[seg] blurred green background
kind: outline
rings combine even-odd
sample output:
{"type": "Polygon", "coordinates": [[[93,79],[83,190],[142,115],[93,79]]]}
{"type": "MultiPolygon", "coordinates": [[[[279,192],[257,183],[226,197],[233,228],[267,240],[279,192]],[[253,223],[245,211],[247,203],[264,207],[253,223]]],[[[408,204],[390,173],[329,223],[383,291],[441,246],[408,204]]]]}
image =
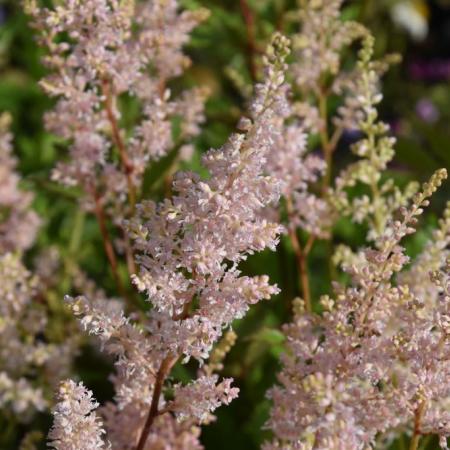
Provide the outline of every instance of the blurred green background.
{"type": "MultiPolygon", "coordinates": [[[[450,167],[450,1],[362,0],[345,2],[344,16],[359,20],[371,29],[377,40],[377,53],[398,52],[404,57],[402,63],[391,70],[384,80],[382,114],[398,139],[397,154],[388,174],[400,183],[414,179],[425,181],[437,167],[450,167]],[[395,13],[400,2],[410,9],[411,18],[405,21],[395,13]]],[[[113,293],[114,284],[108,270],[96,222],[92,217],[84,217],[80,235],[74,238],[75,225],[80,219],[76,195],[48,181],[50,170],[66,151],[57,139],[44,131],[42,116],[53,104],[41,91],[37,83],[46,71],[40,63],[42,53],[36,44],[19,0],[0,0],[0,111],[12,112],[15,151],[19,158],[19,171],[23,174],[24,186],[36,194],[34,206],[44,221],[36,247],[26,256],[30,263],[40,250],[54,245],[67,260],[72,258],[102,287],[113,293]]],[[[294,258],[288,242],[283,240],[277,253],[265,253],[250,258],[242,268],[249,274],[268,273],[283,291],[279,296],[252,309],[249,315],[235,326],[239,339],[228,358],[225,374],[233,376],[241,390],[240,398],[227,407],[219,410],[217,422],[204,428],[202,439],[207,449],[257,449],[268,434],[262,430],[271,406],[264,393],[275,382],[279,355],[284,347],[280,326],[289,319],[290,301],[298,294],[294,258]]],[[[208,85],[212,93],[207,105],[207,121],[196,143],[196,152],[192,162],[183,166],[199,171],[199,155],[207,149],[220,146],[233,129],[246,101],[246,90],[239,87],[236,76],[245,87],[252,82],[252,66],[249,60],[247,32],[241,0],[179,0],[185,8],[207,7],[211,12],[211,17],[195,31],[187,51],[194,62],[179,85],[208,85]]],[[[263,49],[273,30],[290,31],[284,22],[284,14],[297,6],[294,0],[247,0],[254,22],[254,33],[258,48],[263,49]]],[[[75,372],[92,389],[100,402],[110,399],[113,390],[106,378],[112,366],[98,354],[96,349],[87,344],[76,362],[75,372]]],[[[418,252],[429,235],[449,194],[448,184],[435,197],[420,232],[407,243],[411,255],[418,252]]],[[[316,298],[330,289],[329,277],[323,263],[327,249],[320,243],[314,250],[310,267],[313,292],[316,298]]],[[[16,449],[20,436],[26,429],[39,428],[45,432],[50,422],[46,415],[40,415],[33,424],[9,431],[0,424],[0,450],[16,449]]],[[[164,194],[164,178],[171,165],[173,154],[154,165],[146,185],[148,197],[161,198],[164,194]]],[[[355,247],[364,243],[364,228],[345,221],[339,224],[334,237],[335,243],[345,242],[355,247]]],[[[345,136],[336,155],[337,170],[352,159],[345,136]]],[[[70,280],[65,280],[52,294],[60,299],[70,288],[70,280]]],[[[187,378],[196,368],[189,366],[176,368],[176,376],[187,378]]],[[[407,438],[393,442],[393,449],[405,448],[407,438]]],[[[436,442],[428,439],[421,448],[438,448],[436,442]]]]}

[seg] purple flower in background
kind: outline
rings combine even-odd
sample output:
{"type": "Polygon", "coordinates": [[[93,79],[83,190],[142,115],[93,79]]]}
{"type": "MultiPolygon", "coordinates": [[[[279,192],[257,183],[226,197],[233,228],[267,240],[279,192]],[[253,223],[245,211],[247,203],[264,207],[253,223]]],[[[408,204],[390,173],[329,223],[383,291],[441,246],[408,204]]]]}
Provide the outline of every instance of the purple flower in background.
{"type": "Polygon", "coordinates": [[[444,59],[435,59],[427,61],[421,60],[420,59],[412,62],[409,66],[409,73],[413,80],[428,81],[435,81],[446,80],[450,79],[450,60],[444,59]]]}
{"type": "Polygon", "coordinates": [[[439,119],[440,115],[439,111],[435,105],[432,101],[426,98],[422,98],[417,102],[415,110],[417,115],[426,123],[435,123],[439,119]]]}

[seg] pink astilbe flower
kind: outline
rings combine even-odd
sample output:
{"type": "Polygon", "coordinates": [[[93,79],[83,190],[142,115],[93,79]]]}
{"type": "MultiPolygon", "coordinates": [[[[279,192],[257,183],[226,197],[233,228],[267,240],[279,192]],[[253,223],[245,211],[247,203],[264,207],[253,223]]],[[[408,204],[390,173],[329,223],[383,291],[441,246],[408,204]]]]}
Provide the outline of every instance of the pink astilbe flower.
{"type": "Polygon", "coordinates": [[[320,79],[323,74],[337,75],[341,67],[341,50],[348,46],[354,41],[364,35],[366,29],[360,24],[353,21],[344,21],[340,19],[340,12],[343,0],[323,0],[316,2],[304,2],[298,14],[299,19],[302,25],[301,32],[296,35],[293,41],[293,52],[298,62],[293,64],[293,72],[296,83],[300,88],[315,89],[320,83],[320,79]]]}
{"type": "Polygon", "coordinates": [[[0,257],[0,406],[6,410],[12,410],[19,421],[27,421],[32,418],[36,410],[41,411],[47,408],[49,403],[45,393],[57,382],[70,371],[72,357],[76,347],[76,338],[72,337],[61,343],[49,341],[45,336],[49,321],[47,305],[43,302],[35,301],[41,293],[41,288],[38,278],[32,275],[24,266],[17,254],[7,253],[0,257]]]}
{"type": "Polygon", "coordinates": [[[400,274],[399,279],[402,284],[407,284],[414,294],[422,299],[431,306],[436,306],[439,301],[440,294],[440,290],[436,284],[430,277],[430,272],[440,271],[445,265],[446,260],[450,259],[450,202],[448,202],[442,218],[439,222],[439,226],[434,231],[432,237],[423,250],[415,259],[411,266],[405,271],[400,274]]]}
{"type": "Polygon", "coordinates": [[[359,263],[347,269],[353,280],[351,288],[335,285],[335,298],[323,297],[321,303],[325,311],[322,316],[301,313],[296,315],[294,322],[285,328],[288,340],[288,352],[283,359],[284,368],[279,377],[281,385],[272,389],[270,395],[274,403],[269,426],[275,432],[276,440],[264,448],[339,450],[349,448],[362,450],[374,443],[376,437],[415,424],[414,433],[430,433],[445,436],[450,434],[448,411],[450,389],[445,381],[450,374],[448,327],[449,294],[448,274],[438,271],[431,275],[439,295],[435,304],[428,304],[426,298],[417,297],[407,284],[398,284],[392,279],[409,260],[400,244],[402,238],[415,231],[413,227],[431,195],[447,176],[446,170],[437,172],[414,198],[412,207],[402,210],[403,220],[391,223],[376,242],[376,249],[367,249],[359,263]]]}
{"type": "Polygon", "coordinates": [[[138,206],[139,215],[127,224],[134,239],[140,273],[133,278],[140,290],[147,292],[153,308],[141,323],[126,317],[116,303],[101,300],[90,302],[83,297],[68,300],[72,311],[80,318],[82,326],[90,333],[98,336],[104,349],[115,357],[116,373],[113,379],[116,392],[114,403],[109,403],[101,409],[112,448],[119,450],[131,449],[148,450],[158,447],[191,450],[201,448],[198,438],[200,424],[211,421],[214,410],[237,396],[238,389],[231,387],[231,379],[220,380],[213,371],[221,367],[221,359],[233,340],[233,335],[228,333],[224,342],[219,345],[210,364],[199,370],[197,379],[185,385],[176,384],[173,389],[173,399],[167,400],[164,394],[167,378],[175,364],[184,357],[183,362],[194,356],[202,365],[226,328],[236,319],[243,317],[251,305],[279,291],[270,284],[267,276],[251,277],[241,276],[237,266],[248,255],[266,248],[275,248],[281,227],[262,218],[261,210],[278,199],[280,192],[279,180],[264,174],[267,156],[274,146],[279,128],[272,125],[285,109],[284,60],[288,52],[288,40],[276,34],[265,58],[266,78],[263,84],[257,86],[255,99],[251,106],[251,117],[240,122],[241,133],[234,134],[222,149],[209,151],[202,159],[211,176],[203,180],[191,173],[178,174],[174,182],[175,196],[158,204],[146,202],[138,206]]]}
{"type": "Polygon", "coordinates": [[[284,127],[277,137],[276,142],[276,151],[269,154],[266,171],[278,179],[282,187],[282,194],[288,203],[288,216],[289,226],[302,229],[315,236],[322,238],[328,238],[332,215],[328,203],[310,190],[311,185],[320,180],[326,170],[326,164],[322,157],[315,154],[307,154],[307,136],[305,127],[295,122],[284,127]]]}
{"type": "Polygon", "coordinates": [[[7,372],[0,371],[0,407],[5,411],[11,410],[17,417],[19,417],[21,422],[27,422],[30,417],[32,417],[32,413],[36,411],[43,411],[48,408],[48,403],[44,396],[43,388],[33,386],[31,382],[25,378],[11,378],[7,372]]]}
{"type": "Polygon", "coordinates": [[[20,176],[15,170],[17,162],[12,153],[12,135],[9,130],[11,120],[9,114],[2,114],[0,117],[0,253],[18,250],[22,251],[28,249],[34,242],[40,221],[36,213],[31,210],[32,194],[24,191],[19,188],[20,176]]]}
{"type": "MultiPolygon", "coordinates": [[[[113,449],[122,450],[135,449],[154,394],[155,385],[158,381],[158,371],[161,364],[167,357],[167,352],[161,339],[159,327],[166,325],[158,321],[158,315],[150,317],[148,328],[144,329],[124,316],[120,303],[112,300],[101,300],[90,303],[83,296],[74,300],[69,298],[69,304],[73,312],[80,317],[81,325],[85,330],[99,338],[103,350],[115,358],[116,373],[112,378],[116,392],[114,402],[109,402],[98,410],[104,418],[105,428],[113,449]]],[[[210,415],[222,403],[227,404],[237,390],[230,388],[228,379],[220,383],[214,375],[209,379],[210,399],[206,399],[196,405],[197,418],[192,414],[182,414],[188,412],[188,406],[197,391],[198,382],[182,387],[175,387],[179,390],[173,402],[166,402],[162,397],[158,404],[160,409],[175,412],[178,416],[178,420],[170,414],[161,415],[157,418],[144,448],[149,450],[160,444],[178,450],[190,450],[201,448],[198,438],[201,430],[194,425],[210,415]]]]}
{"type": "Polygon", "coordinates": [[[115,358],[116,373],[113,379],[116,393],[115,402],[106,404],[102,409],[102,414],[105,418],[105,426],[114,449],[131,449],[135,447],[147,411],[151,402],[158,364],[164,358],[159,353],[158,339],[148,335],[125,317],[120,303],[112,300],[100,300],[90,303],[83,296],[76,299],[68,298],[69,304],[75,315],[80,317],[80,321],[84,330],[98,337],[103,350],[115,358]]]}
{"type": "Polygon", "coordinates": [[[210,411],[213,411],[222,404],[227,405],[238,396],[239,389],[231,387],[232,379],[225,379],[219,384],[217,375],[210,376],[202,376],[193,382],[186,386],[179,385],[175,386],[175,396],[176,400],[169,406],[179,419],[188,418],[195,418],[201,423],[207,423],[210,419],[210,411]]]}
{"type": "MultiPolygon", "coordinates": [[[[333,169],[333,156],[337,149],[342,135],[347,130],[361,130],[364,134],[371,125],[367,118],[371,113],[368,108],[367,99],[374,105],[381,99],[377,84],[381,76],[397,58],[391,54],[381,60],[370,62],[370,77],[362,64],[347,63],[343,55],[355,42],[371,38],[368,31],[361,23],[341,18],[342,0],[324,0],[315,2],[300,2],[299,8],[293,16],[299,23],[300,30],[293,37],[293,51],[296,61],[291,65],[294,82],[292,88],[294,95],[291,118],[300,122],[304,131],[319,135],[324,162],[315,157],[312,172],[314,179],[320,178],[322,186],[320,195],[313,195],[301,190],[296,194],[297,200],[290,205],[290,222],[297,222],[314,237],[325,238],[329,237],[332,225],[338,218],[342,205],[338,209],[337,214],[333,214],[333,207],[327,200],[333,169]],[[339,100],[336,112],[330,116],[330,103],[339,100]]],[[[295,177],[297,167],[291,164],[291,172],[295,177]]],[[[298,142],[298,147],[302,146],[300,137],[294,142],[298,142]]],[[[289,167],[285,168],[285,176],[289,174],[289,167]]],[[[291,153],[294,146],[289,139],[291,153]]],[[[370,162],[374,164],[378,162],[373,157],[370,162]]]]}
{"type": "Polygon", "coordinates": [[[173,97],[166,85],[170,79],[181,74],[189,64],[189,59],[182,54],[182,47],[188,42],[189,34],[207,15],[204,10],[180,13],[178,1],[150,1],[135,4],[134,0],[91,0],[87,1],[69,0],[53,9],[39,8],[37,0],[26,0],[27,11],[32,15],[35,27],[40,31],[40,43],[47,48],[49,54],[44,60],[52,73],[40,82],[49,95],[58,99],[56,106],[46,117],[47,129],[66,140],[70,147],[70,158],[57,166],[52,177],[68,185],[77,185],[83,188],[87,207],[91,208],[100,197],[103,204],[111,204],[111,214],[119,225],[129,206],[125,202],[128,195],[132,208],[141,185],[143,173],[149,162],[160,158],[173,148],[199,132],[198,124],[204,120],[202,107],[207,93],[200,89],[184,92],[179,99],[173,97]],[[124,94],[134,97],[140,106],[141,116],[131,131],[120,128],[121,115],[120,100],[124,94]],[[172,119],[181,116],[182,133],[176,143],[172,136],[172,119]],[[195,107],[193,112],[183,116],[187,98],[195,107]]]}
{"type": "MultiPolygon", "coordinates": [[[[276,142],[280,130],[276,123],[276,114],[284,114],[285,105],[283,68],[278,55],[270,56],[267,66],[267,77],[264,84],[257,86],[257,93],[251,109],[251,119],[242,119],[240,126],[243,132],[232,136],[222,149],[208,152],[203,159],[203,164],[209,170],[210,178],[203,180],[194,173],[177,174],[174,183],[175,197],[158,204],[146,202],[139,206],[140,217],[129,224],[134,236],[140,270],[134,279],[138,289],[145,291],[157,311],[171,323],[172,333],[161,337],[169,341],[176,335],[179,348],[174,350],[199,359],[205,358],[222,332],[234,319],[242,317],[251,305],[276,293],[278,289],[269,285],[267,277],[242,277],[237,267],[248,255],[266,248],[275,249],[281,227],[262,218],[260,212],[264,207],[276,202],[280,193],[280,184],[277,179],[263,173],[268,155],[276,142]]],[[[275,41],[278,53],[287,44],[280,38],[275,41]]]]}
{"type": "Polygon", "coordinates": [[[49,435],[50,441],[50,447],[56,450],[103,450],[110,447],[103,442],[104,429],[100,419],[96,414],[94,410],[98,407],[98,403],[93,400],[92,393],[81,383],[76,383],[71,380],[61,383],[58,394],[58,402],[53,412],[54,418],[54,423],[49,435]]]}
{"type": "Polygon", "coordinates": [[[42,293],[44,289],[42,281],[27,269],[21,259],[23,252],[33,244],[41,221],[31,207],[33,195],[19,189],[20,176],[15,172],[16,160],[12,155],[12,136],[9,131],[10,119],[9,115],[3,113],[0,117],[0,408],[19,422],[29,422],[37,411],[43,411],[49,407],[48,391],[69,371],[75,347],[75,339],[71,338],[64,343],[54,342],[45,335],[48,330],[48,305],[42,293]]]}

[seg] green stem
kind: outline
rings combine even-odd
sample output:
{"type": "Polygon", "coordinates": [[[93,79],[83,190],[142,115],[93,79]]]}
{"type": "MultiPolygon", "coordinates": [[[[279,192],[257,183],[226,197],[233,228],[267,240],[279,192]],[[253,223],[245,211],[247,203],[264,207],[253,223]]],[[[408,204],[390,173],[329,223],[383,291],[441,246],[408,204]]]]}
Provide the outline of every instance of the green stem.
{"type": "Polygon", "coordinates": [[[81,244],[83,234],[86,215],[85,211],[80,208],[78,208],[75,215],[74,219],[73,228],[70,241],[69,248],[69,254],[71,257],[76,256],[81,244]]]}

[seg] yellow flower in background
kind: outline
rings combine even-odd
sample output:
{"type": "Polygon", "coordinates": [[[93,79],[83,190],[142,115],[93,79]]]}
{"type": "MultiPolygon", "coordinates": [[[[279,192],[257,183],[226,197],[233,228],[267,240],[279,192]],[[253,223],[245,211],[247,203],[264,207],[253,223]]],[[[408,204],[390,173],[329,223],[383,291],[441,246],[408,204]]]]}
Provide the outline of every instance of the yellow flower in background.
{"type": "Polygon", "coordinates": [[[422,0],[406,0],[395,3],[391,10],[391,16],[394,23],[403,28],[409,33],[414,40],[421,41],[425,39],[428,33],[429,28],[428,24],[429,14],[429,9],[427,3],[422,0]]]}

